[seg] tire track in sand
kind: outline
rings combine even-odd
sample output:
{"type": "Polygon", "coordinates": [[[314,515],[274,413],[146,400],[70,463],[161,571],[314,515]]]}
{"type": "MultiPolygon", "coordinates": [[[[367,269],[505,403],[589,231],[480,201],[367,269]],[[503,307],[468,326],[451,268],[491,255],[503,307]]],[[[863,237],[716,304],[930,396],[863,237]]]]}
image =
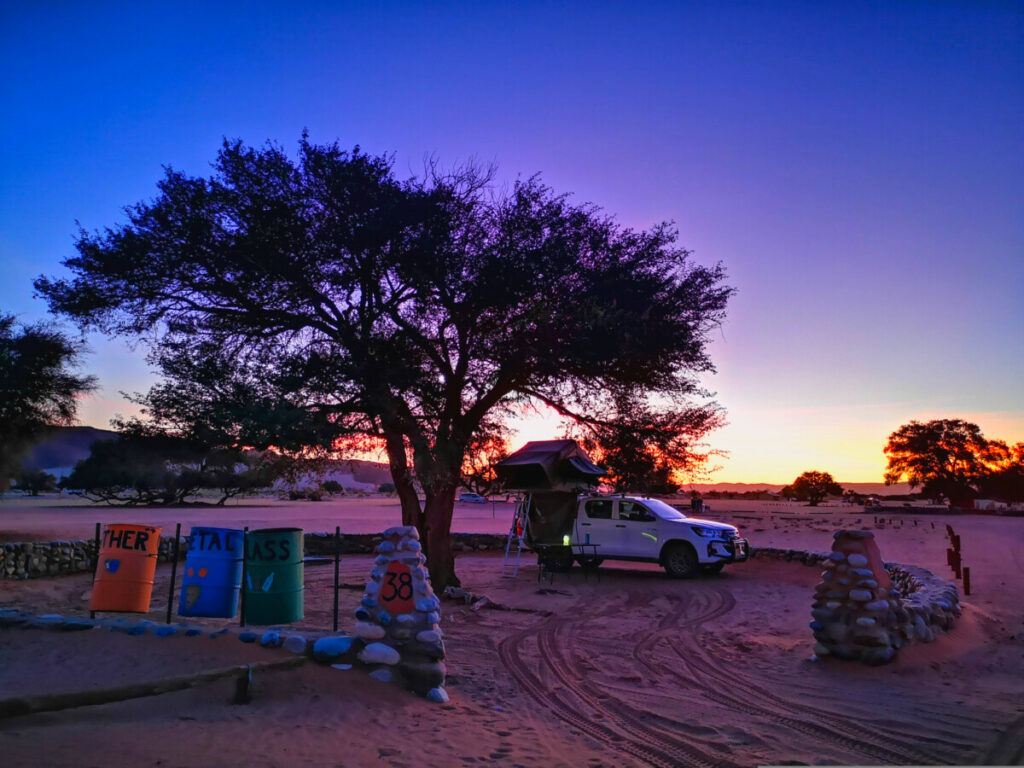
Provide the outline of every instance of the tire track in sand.
{"type": "MultiPolygon", "coordinates": [[[[771,720],[810,737],[888,762],[942,764],[945,752],[931,753],[896,739],[883,737],[865,738],[861,727],[832,713],[808,705],[781,699],[776,692],[764,690],[731,666],[728,673],[721,671],[722,662],[710,656],[697,639],[696,630],[709,619],[687,610],[685,604],[697,599],[692,593],[680,597],[673,595],[668,599],[684,604],[681,610],[671,612],[662,621],[657,631],[635,647],[634,656],[639,662],[660,673],[666,673],[688,686],[695,687],[707,698],[731,709],[771,720]],[[652,651],[659,642],[668,645],[686,668],[690,675],[683,675],[671,665],[657,662],[652,651]],[[806,719],[791,717],[794,712],[800,712],[806,719]]],[[[710,585],[706,585],[721,607],[707,612],[710,619],[723,615],[735,606],[735,599],[727,590],[710,585]]]]}
{"type": "Polygon", "coordinates": [[[597,689],[585,682],[583,675],[570,675],[566,670],[574,666],[563,654],[563,646],[571,649],[574,645],[571,640],[577,625],[621,612],[617,606],[594,613],[587,613],[577,610],[572,618],[550,617],[537,626],[510,635],[500,642],[498,648],[500,658],[524,691],[539,704],[563,721],[609,747],[631,755],[651,765],[671,767],[712,768],[729,764],[690,743],[651,726],[649,720],[609,695],[606,689],[597,689]],[[538,642],[537,673],[523,659],[523,644],[532,638],[538,642]],[[556,679],[561,687],[578,699],[579,704],[563,701],[555,688],[543,680],[541,670],[556,679]],[[570,642],[566,646],[558,637],[559,631],[569,635],[570,642]],[[583,707],[593,713],[589,716],[580,712],[583,707]]]}

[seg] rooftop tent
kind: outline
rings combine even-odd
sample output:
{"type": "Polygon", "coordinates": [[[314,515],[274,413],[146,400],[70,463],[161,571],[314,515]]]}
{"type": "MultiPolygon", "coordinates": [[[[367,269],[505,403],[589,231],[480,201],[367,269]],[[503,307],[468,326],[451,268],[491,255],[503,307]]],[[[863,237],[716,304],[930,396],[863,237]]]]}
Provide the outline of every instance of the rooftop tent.
{"type": "Polygon", "coordinates": [[[594,464],[580,446],[573,440],[531,441],[517,451],[495,465],[497,476],[506,489],[536,491],[575,491],[594,486],[606,471],[594,464]]]}

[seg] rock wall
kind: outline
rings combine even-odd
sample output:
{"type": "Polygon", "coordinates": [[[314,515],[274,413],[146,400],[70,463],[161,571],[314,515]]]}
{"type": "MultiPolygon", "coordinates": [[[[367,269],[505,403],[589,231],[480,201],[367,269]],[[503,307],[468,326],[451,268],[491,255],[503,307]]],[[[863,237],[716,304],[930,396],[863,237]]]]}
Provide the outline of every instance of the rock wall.
{"type": "MultiPolygon", "coordinates": [[[[0,579],[18,579],[43,578],[92,571],[96,556],[95,541],[85,540],[42,542],[23,542],[0,544],[0,579]]],[[[507,536],[494,534],[465,534],[457,533],[452,535],[453,549],[457,552],[486,551],[505,551],[507,536]]],[[[341,554],[373,554],[382,540],[381,534],[343,534],[340,538],[341,554]]],[[[305,533],[304,538],[305,554],[315,556],[334,556],[334,533],[305,533]]],[[[159,555],[159,562],[168,562],[173,558],[174,536],[161,536],[159,555]]],[[[184,535],[179,550],[179,559],[184,559],[188,546],[184,535]]]]}
{"type": "MultiPolygon", "coordinates": [[[[827,651],[830,647],[819,639],[819,633],[835,643],[825,629],[830,620],[837,626],[831,632],[844,637],[850,626],[844,617],[840,626],[837,618],[830,614],[815,614],[816,609],[835,610],[827,606],[829,602],[851,602],[864,606],[872,602],[879,613],[855,608],[849,612],[850,624],[858,628],[866,640],[871,634],[866,628],[879,625],[879,617],[883,618],[883,627],[889,636],[887,645],[864,646],[871,649],[890,647],[893,654],[872,650],[864,660],[869,663],[882,663],[894,657],[898,649],[913,642],[931,642],[939,634],[952,628],[961,612],[957,585],[919,566],[885,562],[884,568],[891,582],[887,595],[871,594],[877,600],[851,601],[822,599],[816,600],[810,625],[818,641],[827,651]],[[859,618],[875,618],[875,624],[857,623],[859,618]],[[878,600],[888,601],[884,616],[878,600]]],[[[866,574],[825,578],[824,573],[836,572],[838,563],[845,563],[847,572],[859,566],[849,563],[849,553],[822,553],[799,549],[753,548],[750,557],[795,562],[811,567],[824,567],[822,583],[816,590],[816,598],[824,598],[833,588],[822,586],[840,578],[870,579],[866,574]]],[[[834,653],[828,652],[838,658],[859,657],[855,651],[834,653]]],[[[870,642],[879,642],[880,635],[870,642]]]]}

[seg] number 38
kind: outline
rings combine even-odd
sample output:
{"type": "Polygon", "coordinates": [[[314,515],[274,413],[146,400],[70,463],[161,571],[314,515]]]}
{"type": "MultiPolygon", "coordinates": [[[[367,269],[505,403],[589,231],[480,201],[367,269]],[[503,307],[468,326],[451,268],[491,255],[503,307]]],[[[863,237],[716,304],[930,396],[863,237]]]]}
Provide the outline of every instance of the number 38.
{"type": "Polygon", "coordinates": [[[389,572],[386,575],[386,580],[385,589],[380,598],[387,603],[396,599],[407,600],[411,598],[413,593],[410,573],[406,572],[401,573],[389,572]]]}

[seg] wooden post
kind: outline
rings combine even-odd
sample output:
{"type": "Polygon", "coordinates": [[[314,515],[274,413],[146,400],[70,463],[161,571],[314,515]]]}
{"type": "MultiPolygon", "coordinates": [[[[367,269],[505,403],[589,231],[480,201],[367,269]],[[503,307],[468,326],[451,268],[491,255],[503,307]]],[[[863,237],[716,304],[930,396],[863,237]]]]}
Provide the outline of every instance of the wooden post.
{"type": "Polygon", "coordinates": [[[246,596],[247,580],[247,543],[248,525],[243,530],[243,553],[242,576],[242,580],[240,596],[240,626],[245,627],[246,596]]]}
{"type": "Polygon", "coordinates": [[[971,594],[970,567],[964,567],[962,571],[962,575],[964,594],[969,596],[971,594]]]}
{"type": "Polygon", "coordinates": [[[340,574],[339,576],[340,556],[340,526],[336,526],[334,542],[334,589],[333,612],[333,631],[338,632],[340,574]]]}
{"type": "Polygon", "coordinates": [[[308,660],[303,656],[293,656],[288,658],[229,667],[114,688],[100,689],[94,688],[78,692],[0,699],[0,720],[43,712],[50,712],[79,707],[103,704],[130,699],[157,695],[191,688],[228,677],[236,677],[239,681],[244,675],[247,684],[253,670],[264,671],[297,668],[308,660]]]}
{"type": "Polygon", "coordinates": [[[179,554],[179,548],[181,525],[179,521],[176,527],[170,584],[169,595],[165,623],[170,624],[171,622],[174,593],[176,581],[176,573],[179,554]]]}
{"type": "MultiPolygon", "coordinates": [[[[99,554],[101,539],[101,523],[97,522],[95,525],[95,549],[96,549],[92,572],[93,580],[93,589],[95,582],[99,559],[99,554]]],[[[90,618],[95,618],[96,612],[91,610],[90,611],[90,618]]]]}
{"type": "Polygon", "coordinates": [[[959,551],[954,551],[953,557],[954,559],[953,568],[956,578],[959,579],[962,577],[961,568],[961,559],[959,551]]]}
{"type": "Polygon", "coordinates": [[[953,547],[955,551],[959,553],[961,549],[961,540],[959,535],[955,535],[953,539],[953,547]]]}
{"type": "Polygon", "coordinates": [[[947,548],[947,563],[951,568],[953,564],[953,548],[947,548]]]}

